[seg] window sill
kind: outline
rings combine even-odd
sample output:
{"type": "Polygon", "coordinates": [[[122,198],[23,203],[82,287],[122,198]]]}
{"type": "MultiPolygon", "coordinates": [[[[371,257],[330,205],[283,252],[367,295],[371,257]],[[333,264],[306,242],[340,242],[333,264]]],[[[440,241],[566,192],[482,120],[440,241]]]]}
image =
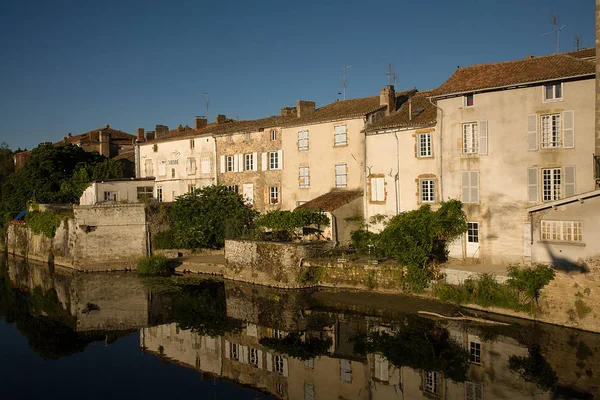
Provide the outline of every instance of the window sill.
{"type": "Polygon", "coordinates": [[[386,201],[384,200],[381,201],[377,200],[369,200],[369,204],[380,205],[385,205],[386,203],[386,201]]]}
{"type": "Polygon", "coordinates": [[[417,154],[416,158],[419,159],[423,159],[425,160],[430,159],[434,159],[434,156],[433,155],[423,156],[418,156],[417,154]]]}
{"type": "Polygon", "coordinates": [[[344,147],[348,146],[348,143],[343,143],[341,144],[334,144],[333,148],[334,147],[344,147]]]}
{"type": "Polygon", "coordinates": [[[560,245],[571,246],[580,247],[584,247],[587,245],[583,242],[564,241],[550,240],[539,240],[538,243],[547,244],[560,245]]]}
{"type": "Polygon", "coordinates": [[[563,102],[563,98],[559,98],[555,99],[543,99],[542,103],[550,103],[563,102]]]}
{"type": "Polygon", "coordinates": [[[308,148],[298,148],[298,151],[307,151],[310,149],[308,148]]]}

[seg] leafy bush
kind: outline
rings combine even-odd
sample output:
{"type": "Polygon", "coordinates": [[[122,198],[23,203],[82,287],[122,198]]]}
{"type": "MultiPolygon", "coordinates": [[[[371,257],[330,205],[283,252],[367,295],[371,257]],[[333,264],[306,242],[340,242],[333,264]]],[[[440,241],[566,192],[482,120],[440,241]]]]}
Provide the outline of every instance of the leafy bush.
{"type": "Polygon", "coordinates": [[[55,236],[56,230],[60,225],[64,217],[61,216],[51,211],[40,211],[34,210],[26,213],[25,218],[26,224],[34,233],[39,234],[43,233],[47,237],[51,239],[55,236]]]}
{"type": "Polygon", "coordinates": [[[163,231],[156,234],[153,240],[153,247],[156,249],[172,249],[176,248],[174,232],[173,229],[168,229],[170,230],[163,231]]]}
{"type": "Polygon", "coordinates": [[[434,278],[433,272],[430,266],[421,266],[413,264],[408,264],[406,274],[404,277],[404,283],[407,289],[414,292],[418,293],[423,291],[428,286],[430,281],[434,278]]]}
{"type": "Polygon", "coordinates": [[[260,216],[255,222],[256,226],[269,229],[273,231],[274,236],[281,236],[279,232],[283,232],[285,237],[293,238],[297,237],[296,232],[299,228],[309,227],[313,225],[322,226],[329,226],[329,218],[324,214],[318,211],[300,209],[296,209],[292,211],[274,210],[260,216]]]}
{"type": "Polygon", "coordinates": [[[545,359],[541,352],[540,346],[536,344],[528,349],[528,357],[510,356],[509,361],[509,370],[519,375],[525,381],[534,383],[541,389],[545,391],[549,391],[555,386],[558,381],[558,378],[556,373],[551,366],[545,359]]]}
{"type": "Polygon", "coordinates": [[[516,288],[521,293],[522,293],[533,303],[534,300],[537,305],[541,289],[554,279],[555,273],[552,268],[541,264],[539,264],[534,268],[521,268],[517,265],[510,265],[508,268],[508,274],[510,278],[508,282],[509,286],[516,288]]]}
{"type": "Polygon", "coordinates": [[[378,236],[376,233],[362,229],[351,231],[351,244],[358,254],[365,255],[371,255],[378,256],[377,252],[378,248],[377,244],[378,236]]]}
{"type": "Polygon", "coordinates": [[[138,274],[148,276],[165,276],[169,275],[172,271],[169,260],[166,256],[160,255],[153,255],[149,257],[142,258],[137,261],[137,270],[138,274]]]}

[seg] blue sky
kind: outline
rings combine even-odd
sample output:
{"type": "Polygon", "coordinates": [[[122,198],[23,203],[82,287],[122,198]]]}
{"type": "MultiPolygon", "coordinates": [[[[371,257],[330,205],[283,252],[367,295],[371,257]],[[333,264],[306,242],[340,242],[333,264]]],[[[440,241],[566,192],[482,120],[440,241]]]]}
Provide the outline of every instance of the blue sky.
{"type": "Polygon", "coordinates": [[[561,35],[560,51],[574,50],[574,33],[581,36],[582,47],[594,46],[594,0],[449,0],[367,2],[350,0],[292,1],[138,1],[128,0],[93,2],[88,0],[62,1],[3,0],[0,4],[0,139],[13,147],[34,147],[43,141],[60,141],[68,132],[81,133],[106,125],[134,134],[137,127],[152,129],[157,123],[170,126],[193,124],[194,115],[207,115],[212,122],[218,112],[233,118],[250,119],[276,115],[283,106],[294,106],[298,99],[316,101],[319,106],[335,101],[342,90],[342,67],[348,64],[347,98],[376,95],[387,82],[387,63],[392,62],[396,73],[398,90],[415,87],[421,90],[435,88],[448,78],[458,66],[522,58],[528,55],[543,55],[555,52],[554,36],[541,34],[552,30],[551,20],[554,13],[559,14],[561,25],[566,25],[561,35]],[[210,110],[206,113],[204,92],[209,92],[210,110]]]}

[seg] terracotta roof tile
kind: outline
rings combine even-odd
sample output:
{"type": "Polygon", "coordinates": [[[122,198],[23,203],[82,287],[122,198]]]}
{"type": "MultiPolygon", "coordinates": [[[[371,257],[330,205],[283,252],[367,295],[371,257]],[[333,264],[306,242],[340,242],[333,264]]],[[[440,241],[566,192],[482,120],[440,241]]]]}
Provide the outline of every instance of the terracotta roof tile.
{"type": "Polygon", "coordinates": [[[529,83],[554,80],[585,75],[593,76],[595,72],[595,64],[564,54],[556,54],[547,56],[505,62],[476,65],[458,68],[451,77],[438,88],[433,91],[432,96],[437,96],[475,91],[529,83]]]}
{"type": "Polygon", "coordinates": [[[123,152],[113,158],[114,161],[123,160],[123,159],[135,162],[135,151],[131,150],[133,151],[129,151],[123,152]]]}
{"type": "Polygon", "coordinates": [[[575,51],[564,53],[565,54],[579,59],[590,60],[594,60],[596,55],[596,51],[595,47],[589,47],[591,48],[586,48],[575,51]]]}
{"type": "Polygon", "coordinates": [[[428,101],[427,97],[431,95],[432,91],[423,91],[416,94],[403,104],[397,111],[373,124],[365,128],[366,132],[397,127],[416,127],[428,125],[435,123],[437,118],[437,108],[428,101]],[[409,119],[409,109],[411,112],[411,116],[409,119]]]}
{"type": "MultiPolygon", "coordinates": [[[[136,138],[135,136],[122,131],[111,128],[110,128],[109,124],[103,128],[95,129],[91,131],[81,134],[65,138],[67,143],[79,143],[92,142],[96,142],[99,140],[91,140],[89,136],[97,136],[101,131],[110,133],[111,137],[111,140],[117,139],[132,140],[136,138]]],[[[66,142],[64,141],[58,142],[55,144],[61,144],[66,142]]]]}
{"type": "Polygon", "coordinates": [[[349,203],[354,200],[363,196],[363,190],[333,190],[328,193],[324,194],[297,207],[297,209],[316,210],[328,211],[330,212],[340,207],[349,203]]]}

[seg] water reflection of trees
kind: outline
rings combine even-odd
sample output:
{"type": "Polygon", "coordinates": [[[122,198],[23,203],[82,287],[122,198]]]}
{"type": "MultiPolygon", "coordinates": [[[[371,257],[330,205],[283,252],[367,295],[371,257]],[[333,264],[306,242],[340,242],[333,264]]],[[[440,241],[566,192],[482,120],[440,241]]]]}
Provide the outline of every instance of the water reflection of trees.
{"type": "Polygon", "coordinates": [[[301,332],[290,332],[283,338],[264,337],[259,339],[260,344],[273,350],[278,353],[287,355],[291,357],[299,359],[303,361],[322,355],[328,354],[329,349],[333,343],[331,338],[305,337],[305,334],[301,332]]]}

